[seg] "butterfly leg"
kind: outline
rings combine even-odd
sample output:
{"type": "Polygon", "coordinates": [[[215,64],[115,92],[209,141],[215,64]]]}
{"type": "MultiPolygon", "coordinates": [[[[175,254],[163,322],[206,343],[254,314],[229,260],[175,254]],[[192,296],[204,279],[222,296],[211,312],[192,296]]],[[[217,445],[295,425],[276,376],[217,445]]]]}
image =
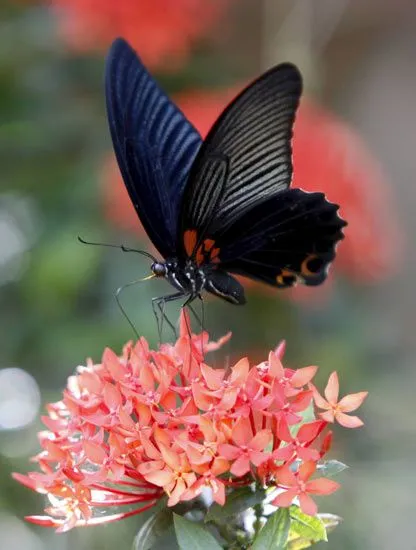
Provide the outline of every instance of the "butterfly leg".
{"type": "MultiPolygon", "coordinates": [[[[204,303],[201,295],[196,296],[200,299],[201,303],[201,309],[202,313],[201,317],[200,317],[191,304],[191,302],[188,303],[187,306],[194,316],[197,322],[200,326],[201,332],[203,332],[205,327],[205,318],[204,303]]],[[[185,303],[183,307],[185,307],[185,303]]]]}
{"type": "Polygon", "coordinates": [[[175,327],[168,318],[165,313],[165,305],[169,302],[179,299],[185,295],[181,292],[179,292],[174,294],[166,296],[160,297],[152,298],[152,306],[154,314],[156,319],[158,331],[159,342],[163,341],[162,340],[163,324],[165,320],[166,322],[173,332],[175,339],[176,337],[176,331],[175,327]]]}

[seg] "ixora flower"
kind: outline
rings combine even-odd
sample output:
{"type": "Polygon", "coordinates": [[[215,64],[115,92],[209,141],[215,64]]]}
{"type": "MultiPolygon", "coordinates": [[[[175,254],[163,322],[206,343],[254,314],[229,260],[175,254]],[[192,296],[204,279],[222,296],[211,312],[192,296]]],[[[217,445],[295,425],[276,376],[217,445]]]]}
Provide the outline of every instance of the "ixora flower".
{"type": "Polygon", "coordinates": [[[245,357],[230,368],[213,368],[205,362],[205,353],[217,349],[229,340],[230,333],[216,342],[209,341],[208,333],[190,334],[188,315],[181,313],[179,338],[172,344],[163,344],[154,352],[144,339],[126,344],[120,357],[107,348],[99,365],[90,361],[69,378],[61,400],[47,406],[47,415],[42,419],[47,429],[38,435],[42,451],[33,458],[41,471],[13,475],[15,479],[29,488],[46,495],[49,502],[44,515],[27,517],[28,521],[64,532],[74,527],[93,525],[113,521],[142,512],[167,497],[167,508],[182,502],[190,506],[204,489],[210,489],[216,505],[223,506],[233,491],[255,487],[274,498],[271,504],[283,508],[298,503],[303,513],[313,515],[318,511],[311,494],[327,495],[339,488],[338,482],[320,476],[313,478],[329,448],[331,435],[326,428],[335,419],[345,426],[354,427],[362,424],[357,420],[345,421],[346,413],[359,407],[367,393],[346,396],[337,404],[338,379],[332,374],[323,399],[311,382],[318,368],[314,366],[294,370],[283,366],[284,345],[279,345],[261,364],[251,365],[245,357]],[[313,415],[313,400],[324,413],[313,415]]]}

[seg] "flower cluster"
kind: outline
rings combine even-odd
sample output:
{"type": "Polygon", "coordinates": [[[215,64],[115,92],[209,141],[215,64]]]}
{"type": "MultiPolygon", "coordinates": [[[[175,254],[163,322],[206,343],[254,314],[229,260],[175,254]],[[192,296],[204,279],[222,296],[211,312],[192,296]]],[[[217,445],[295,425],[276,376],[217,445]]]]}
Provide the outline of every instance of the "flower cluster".
{"type": "Polygon", "coordinates": [[[331,432],[326,430],[328,423],[338,420],[343,426],[358,427],[362,421],[347,415],[363,402],[366,392],[348,396],[338,402],[338,377],[332,374],[323,398],[311,382],[318,368],[314,366],[293,370],[282,366],[283,344],[270,353],[267,360],[251,367],[245,357],[229,369],[213,368],[204,362],[204,352],[216,350],[229,339],[230,335],[211,343],[206,332],[196,335],[190,333],[188,317],[182,312],[180,336],[174,344],[162,344],[158,351],[152,351],[144,339],[126,345],[120,358],[107,348],[100,364],[89,363],[70,378],[61,401],[48,405],[48,415],[42,419],[48,431],[40,432],[41,451],[34,459],[42,470],[27,475],[15,474],[15,478],[28,487],[48,496],[50,503],[45,516],[29,516],[28,520],[42,525],[55,527],[61,532],[76,526],[102,523],[139,513],[155,504],[166,493],[168,507],[196,497],[208,486],[216,503],[223,505],[231,488],[255,483],[276,489],[273,505],[287,507],[297,498],[304,513],[314,515],[318,511],[310,494],[330,494],[338,488],[338,483],[326,478],[311,478],[330,446],[331,432]],[[128,512],[98,515],[99,508],[128,505],[128,512]],[[307,409],[311,418],[313,400],[319,409],[312,421],[305,421],[304,414],[307,409]]]}

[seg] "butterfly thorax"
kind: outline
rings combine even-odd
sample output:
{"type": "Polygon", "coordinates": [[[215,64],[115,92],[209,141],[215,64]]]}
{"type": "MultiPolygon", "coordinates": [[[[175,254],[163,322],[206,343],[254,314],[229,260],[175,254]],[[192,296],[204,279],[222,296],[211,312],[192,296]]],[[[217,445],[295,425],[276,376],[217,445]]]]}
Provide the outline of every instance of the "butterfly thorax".
{"type": "Polygon", "coordinates": [[[189,294],[196,296],[200,294],[204,287],[206,282],[206,275],[204,269],[200,267],[193,261],[189,259],[184,263],[180,262],[176,259],[170,259],[165,262],[157,262],[152,265],[152,272],[158,277],[164,277],[177,289],[185,294],[189,294]]]}
{"type": "Polygon", "coordinates": [[[215,264],[207,264],[199,265],[191,259],[181,262],[176,259],[170,259],[165,262],[155,262],[151,268],[156,277],[164,277],[177,289],[184,295],[189,295],[194,298],[200,295],[203,290],[216,295],[229,302],[235,304],[245,304],[244,290],[240,283],[224,270],[215,264]]]}

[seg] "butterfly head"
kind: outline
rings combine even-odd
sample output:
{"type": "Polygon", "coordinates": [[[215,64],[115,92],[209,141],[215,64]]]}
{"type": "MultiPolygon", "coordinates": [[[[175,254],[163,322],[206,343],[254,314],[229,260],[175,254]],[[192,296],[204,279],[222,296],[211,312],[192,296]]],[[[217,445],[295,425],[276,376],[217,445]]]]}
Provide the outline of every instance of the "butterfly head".
{"type": "Polygon", "coordinates": [[[153,273],[155,277],[165,277],[167,273],[167,268],[165,263],[155,261],[151,266],[151,270],[153,273]]]}

